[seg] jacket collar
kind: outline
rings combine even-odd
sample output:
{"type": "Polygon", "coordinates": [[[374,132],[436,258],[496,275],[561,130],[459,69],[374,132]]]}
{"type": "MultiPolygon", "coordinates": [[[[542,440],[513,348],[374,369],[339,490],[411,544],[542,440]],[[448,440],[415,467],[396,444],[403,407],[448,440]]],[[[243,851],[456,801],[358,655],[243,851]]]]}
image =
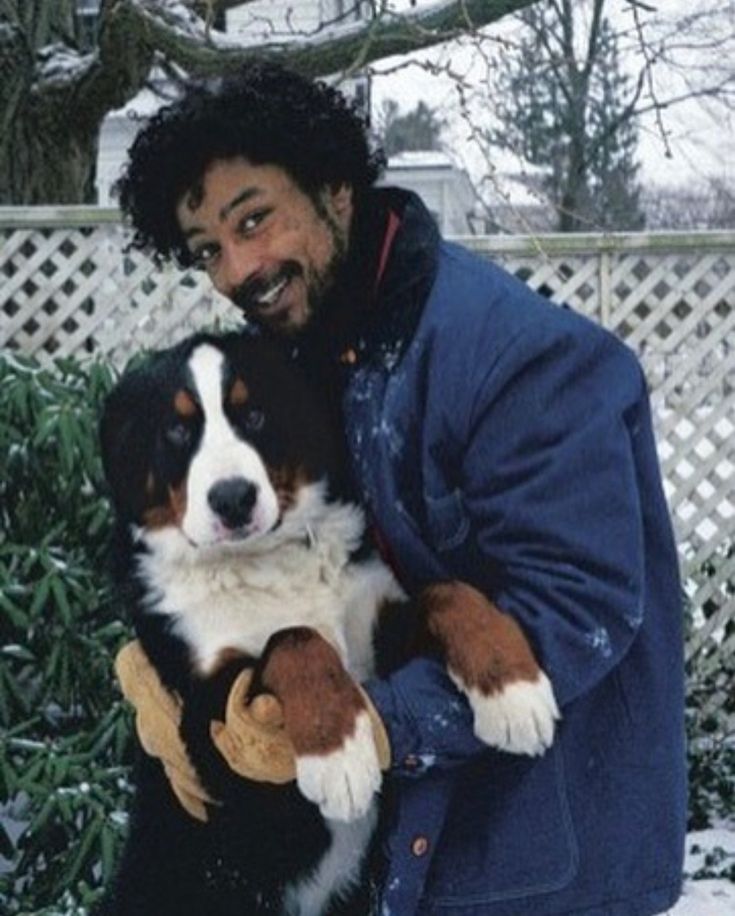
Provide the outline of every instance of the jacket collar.
{"type": "Polygon", "coordinates": [[[413,337],[436,274],[438,262],[439,233],[435,221],[419,197],[411,192],[386,188],[386,195],[394,212],[398,212],[400,223],[377,290],[372,339],[372,356],[387,364],[389,369],[400,358],[413,337]]]}
{"type": "MultiPolygon", "coordinates": [[[[404,295],[406,291],[426,282],[432,283],[436,272],[438,254],[439,234],[435,221],[419,197],[412,192],[395,188],[380,188],[372,191],[378,206],[394,212],[400,220],[400,231],[396,234],[380,285],[380,296],[384,304],[404,295]]],[[[367,199],[368,206],[371,200],[370,194],[367,199]]]]}
{"type": "Polygon", "coordinates": [[[436,273],[439,235],[435,222],[420,199],[411,192],[394,188],[374,188],[357,205],[350,234],[348,254],[329,297],[312,325],[294,341],[293,355],[313,367],[316,362],[341,363],[347,366],[376,362],[391,363],[401,355],[411,340],[436,273]]]}

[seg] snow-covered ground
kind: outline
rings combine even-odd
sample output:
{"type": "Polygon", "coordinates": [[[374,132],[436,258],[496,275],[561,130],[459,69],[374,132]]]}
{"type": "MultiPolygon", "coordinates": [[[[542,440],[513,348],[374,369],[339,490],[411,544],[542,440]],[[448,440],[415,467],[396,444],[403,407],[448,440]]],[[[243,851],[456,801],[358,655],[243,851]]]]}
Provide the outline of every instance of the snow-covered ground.
{"type": "MultiPolygon", "coordinates": [[[[735,916],[735,883],[722,879],[708,879],[694,880],[688,879],[685,884],[683,894],[677,906],[668,912],[668,916],[735,916]]],[[[702,869],[708,854],[712,855],[714,850],[723,850],[725,861],[731,865],[735,864],[735,826],[728,829],[723,827],[690,833],[687,838],[686,875],[693,875],[702,869]]]]}
{"type": "Polygon", "coordinates": [[[735,885],[722,879],[706,879],[698,881],[690,882],[685,885],[684,892],[679,902],[673,910],[668,911],[668,916],[733,916],[735,912],[735,885]]]}

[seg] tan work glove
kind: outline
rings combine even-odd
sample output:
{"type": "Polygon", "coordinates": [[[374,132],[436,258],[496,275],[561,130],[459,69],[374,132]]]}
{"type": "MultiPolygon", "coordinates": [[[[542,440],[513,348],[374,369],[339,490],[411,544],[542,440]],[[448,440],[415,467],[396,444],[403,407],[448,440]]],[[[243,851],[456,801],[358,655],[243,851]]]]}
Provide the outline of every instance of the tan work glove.
{"type": "Polygon", "coordinates": [[[157,673],[146,656],[139,641],[135,640],[124,646],[118,654],[115,663],[115,670],[124,696],[136,710],[136,728],[141,745],[149,755],[160,759],[172,789],[186,811],[200,821],[207,821],[206,804],[214,801],[203,788],[195,770],[189,759],[179,732],[183,703],[178,695],[170,692],[162,685],[157,673]]]}
{"type": "MultiPolygon", "coordinates": [[[[273,694],[260,694],[247,705],[246,700],[252,674],[246,669],[235,680],[229,694],[225,715],[225,723],[213,720],[210,731],[213,741],[231,769],[243,777],[256,781],[283,784],[296,779],[296,757],[294,748],[284,730],[283,707],[273,694]],[[253,725],[253,719],[264,726],[256,731],[253,725]]],[[[365,691],[358,686],[366,705],[371,724],[379,762],[382,770],[390,768],[391,757],[388,736],[381,719],[365,691]]]]}
{"type": "Polygon", "coordinates": [[[238,676],[231,687],[226,706],[225,723],[215,720],[211,723],[210,734],[215,745],[233,771],[239,775],[254,781],[283,784],[295,780],[295,752],[290,739],[284,729],[283,711],[280,702],[271,694],[262,694],[256,697],[248,704],[247,697],[252,677],[252,671],[246,668],[238,676]]]}
{"type": "MultiPolygon", "coordinates": [[[[216,803],[204,789],[188,756],[179,732],[182,710],[181,698],[165,689],[138,640],[123,646],[116,659],[115,668],[123,694],[136,710],[136,728],[142,747],[149,755],[160,759],[175,795],[188,813],[200,821],[207,821],[206,803],[216,803]]],[[[258,781],[285,782],[291,780],[295,771],[293,748],[282,727],[282,712],[280,704],[274,697],[267,695],[257,697],[247,708],[245,704],[251,673],[244,670],[235,682],[228,700],[228,713],[226,724],[212,722],[212,737],[230,767],[236,772],[258,781]]]]}
{"type": "Polygon", "coordinates": [[[390,743],[387,731],[383,722],[378,712],[367,693],[359,684],[358,688],[365,702],[367,710],[370,720],[379,764],[382,771],[386,771],[390,769],[391,763],[391,752],[390,743]]]}

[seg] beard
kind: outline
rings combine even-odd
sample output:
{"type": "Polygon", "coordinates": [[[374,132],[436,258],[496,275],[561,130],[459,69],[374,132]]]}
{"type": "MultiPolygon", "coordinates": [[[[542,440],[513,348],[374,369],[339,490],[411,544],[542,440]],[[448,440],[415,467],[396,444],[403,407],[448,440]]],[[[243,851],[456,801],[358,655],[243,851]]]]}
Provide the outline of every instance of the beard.
{"type": "Polygon", "coordinates": [[[312,265],[305,266],[294,260],[285,260],[266,275],[259,275],[244,282],[231,296],[232,303],[243,312],[247,320],[289,336],[294,336],[313,324],[315,318],[324,318],[325,306],[342,278],[348,253],[348,233],[334,219],[319,199],[315,199],[314,204],[319,216],[329,231],[332,250],[327,263],[318,269],[312,265]],[[295,278],[302,281],[306,291],[306,313],[303,321],[291,324],[284,321],[269,321],[268,308],[295,278]]]}

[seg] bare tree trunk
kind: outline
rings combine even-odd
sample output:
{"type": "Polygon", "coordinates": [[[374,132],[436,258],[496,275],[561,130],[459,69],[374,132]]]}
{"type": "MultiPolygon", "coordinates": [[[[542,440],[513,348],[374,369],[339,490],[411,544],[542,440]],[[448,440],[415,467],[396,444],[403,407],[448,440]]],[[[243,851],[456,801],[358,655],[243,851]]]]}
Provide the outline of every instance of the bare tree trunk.
{"type": "Polygon", "coordinates": [[[586,120],[587,98],[587,87],[583,74],[574,68],[569,80],[570,96],[567,158],[561,180],[562,195],[558,205],[558,229],[562,232],[581,231],[585,227],[582,215],[587,212],[589,173],[587,153],[586,120]]]}
{"type": "Polygon", "coordinates": [[[558,231],[571,232],[588,229],[582,214],[586,213],[590,195],[589,182],[588,139],[586,135],[586,126],[591,74],[596,60],[601,23],[605,0],[594,0],[585,56],[579,65],[576,59],[575,36],[574,28],[575,22],[572,0],[562,0],[560,15],[563,26],[563,53],[568,75],[569,99],[569,120],[568,134],[570,138],[567,165],[563,180],[563,191],[559,205],[558,231]]]}
{"type": "Polygon", "coordinates": [[[0,160],[0,205],[17,205],[93,203],[96,198],[94,182],[98,143],[97,135],[94,131],[76,130],[69,125],[64,125],[50,106],[36,105],[31,117],[18,118],[9,135],[4,138],[0,160]]]}
{"type": "Polygon", "coordinates": [[[579,215],[585,212],[585,204],[588,196],[586,172],[578,157],[573,156],[570,160],[570,171],[565,177],[565,188],[558,209],[559,214],[558,221],[558,232],[576,232],[591,228],[579,215]]]}
{"type": "Polygon", "coordinates": [[[30,0],[19,0],[15,17],[0,34],[0,205],[66,204],[95,201],[95,175],[100,125],[106,113],[130,100],[142,87],[153,61],[153,49],[147,46],[137,20],[124,0],[104,0],[98,47],[94,53],[83,55],[67,42],[73,41],[73,0],[30,0]],[[35,43],[29,48],[29,37],[35,43]]]}

